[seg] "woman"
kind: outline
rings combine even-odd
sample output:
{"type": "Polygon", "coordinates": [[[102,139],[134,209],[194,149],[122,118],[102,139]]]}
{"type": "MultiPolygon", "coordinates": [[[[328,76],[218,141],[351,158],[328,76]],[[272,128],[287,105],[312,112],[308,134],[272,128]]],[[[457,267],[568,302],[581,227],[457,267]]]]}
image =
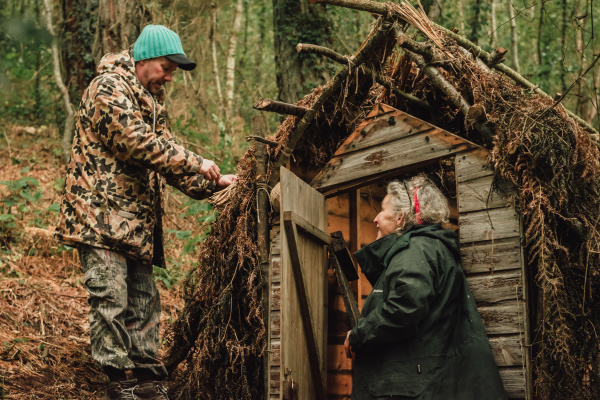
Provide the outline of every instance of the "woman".
{"type": "Polygon", "coordinates": [[[358,324],[348,333],[345,343],[346,354],[350,359],[355,351],[354,374],[352,399],[406,398],[427,399],[506,399],[506,394],[482,323],[461,266],[458,238],[453,231],[442,228],[441,223],[448,221],[449,207],[442,193],[424,176],[417,176],[408,183],[395,181],[388,185],[387,194],[382,203],[382,209],[374,221],[378,229],[377,240],[355,253],[362,271],[373,286],[373,291],[366,300],[358,324]]]}

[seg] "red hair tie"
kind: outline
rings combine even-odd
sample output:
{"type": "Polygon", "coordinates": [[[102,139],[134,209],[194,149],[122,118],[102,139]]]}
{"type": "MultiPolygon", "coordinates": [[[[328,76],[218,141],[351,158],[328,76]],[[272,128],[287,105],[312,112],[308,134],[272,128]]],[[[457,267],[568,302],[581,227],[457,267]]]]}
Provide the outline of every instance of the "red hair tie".
{"type": "Polygon", "coordinates": [[[414,210],[416,221],[417,224],[421,224],[423,223],[422,219],[420,215],[420,205],[417,196],[417,192],[420,188],[421,187],[416,187],[413,193],[413,198],[414,210]]]}

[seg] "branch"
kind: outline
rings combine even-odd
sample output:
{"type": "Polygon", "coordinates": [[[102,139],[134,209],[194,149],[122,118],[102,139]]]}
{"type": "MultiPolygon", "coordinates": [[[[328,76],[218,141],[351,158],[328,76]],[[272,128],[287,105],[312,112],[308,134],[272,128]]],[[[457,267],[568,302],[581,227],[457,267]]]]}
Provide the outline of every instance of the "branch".
{"type": "MultiPolygon", "coordinates": [[[[489,66],[503,73],[507,76],[512,79],[518,84],[540,95],[550,98],[553,98],[521,75],[521,74],[504,64],[494,64],[491,55],[481,48],[467,39],[439,25],[435,24],[436,27],[441,30],[454,40],[461,46],[472,52],[477,57],[481,59],[489,66]]],[[[597,135],[600,133],[584,120],[572,112],[565,108],[566,113],[589,132],[597,135]]]]}
{"type": "Polygon", "coordinates": [[[309,108],[283,102],[276,101],[264,98],[254,104],[253,108],[258,110],[263,111],[275,112],[281,114],[292,115],[301,117],[305,115],[309,108]]]}
{"type": "MultiPolygon", "coordinates": [[[[287,163],[296,145],[306,130],[326,101],[341,85],[351,71],[351,66],[346,65],[324,86],[319,96],[314,103],[311,108],[298,123],[292,133],[286,146],[282,149],[278,160],[273,163],[269,183],[269,187],[273,187],[279,181],[280,167],[287,163]]],[[[393,26],[393,22],[380,18],[372,30],[369,36],[362,45],[355,57],[352,58],[353,64],[357,66],[363,63],[371,54],[371,53],[387,39],[389,35],[394,33],[393,26]]]]}
{"type": "MultiPolygon", "coordinates": [[[[368,67],[362,66],[363,72],[371,75],[375,78],[376,82],[383,86],[392,92],[397,96],[407,101],[411,102],[424,109],[430,109],[429,103],[410,94],[402,91],[396,87],[390,82],[384,79],[380,74],[375,72],[368,67]]],[[[353,61],[348,57],[342,55],[328,48],[316,45],[308,44],[304,44],[301,43],[296,46],[297,52],[301,52],[317,54],[325,56],[343,65],[352,65],[353,61]]]]}
{"type": "MultiPolygon", "coordinates": [[[[407,54],[430,79],[434,85],[448,97],[448,98],[466,117],[471,107],[455,88],[441,75],[437,69],[426,63],[423,57],[408,50],[405,50],[407,54]]],[[[473,123],[473,127],[482,134],[483,139],[485,143],[492,143],[493,133],[490,128],[478,122],[473,123]]]]}
{"type": "MultiPolygon", "coordinates": [[[[529,81],[517,72],[504,64],[500,64],[488,53],[467,39],[442,26],[430,21],[431,25],[439,29],[444,33],[456,41],[460,46],[464,47],[473,52],[475,56],[480,58],[490,67],[496,69],[512,79],[518,84],[539,94],[546,97],[553,98],[529,81]]],[[[395,9],[386,3],[378,3],[374,1],[366,0],[311,0],[312,3],[322,3],[369,12],[376,14],[388,16],[391,18],[402,19],[395,9]]],[[[568,115],[579,123],[589,132],[595,134],[600,134],[590,124],[572,112],[565,108],[568,115]]]]}

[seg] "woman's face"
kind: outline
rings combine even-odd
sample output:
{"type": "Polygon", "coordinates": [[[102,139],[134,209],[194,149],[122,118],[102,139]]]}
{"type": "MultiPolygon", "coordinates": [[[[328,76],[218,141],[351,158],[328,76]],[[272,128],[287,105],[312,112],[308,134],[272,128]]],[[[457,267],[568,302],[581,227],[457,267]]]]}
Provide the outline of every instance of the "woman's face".
{"type": "Polygon", "coordinates": [[[400,225],[403,217],[399,215],[395,215],[392,211],[390,204],[390,195],[386,195],[386,196],[382,202],[382,209],[380,213],[376,216],[373,222],[377,225],[378,231],[377,239],[381,238],[396,231],[396,230],[400,225]]]}

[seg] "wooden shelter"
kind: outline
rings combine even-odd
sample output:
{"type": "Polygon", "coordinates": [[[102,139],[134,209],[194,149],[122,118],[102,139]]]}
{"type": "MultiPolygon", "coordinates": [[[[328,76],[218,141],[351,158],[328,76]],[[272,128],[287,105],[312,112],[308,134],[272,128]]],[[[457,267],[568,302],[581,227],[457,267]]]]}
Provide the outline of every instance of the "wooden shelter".
{"type": "MultiPolygon", "coordinates": [[[[339,288],[332,270],[327,268],[326,247],[329,232],[341,231],[352,251],[375,240],[377,232],[372,221],[385,194],[386,183],[394,178],[414,175],[425,169],[435,171],[442,164],[452,169],[445,183],[454,185],[455,197],[451,198],[451,228],[459,231],[463,267],[482,316],[509,398],[531,398],[531,380],[527,283],[522,253],[520,224],[510,199],[515,193],[512,187],[495,180],[493,171],[488,166],[488,151],[469,141],[384,104],[379,104],[346,140],[323,169],[319,171],[309,185],[287,170],[281,170],[280,222],[271,232],[270,286],[269,375],[268,399],[350,399],[352,383],[352,361],[345,357],[343,343],[350,326],[339,288]]],[[[361,307],[372,288],[361,273],[353,289],[361,307]]]]}
{"type": "Polygon", "coordinates": [[[171,372],[185,362],[175,379],[179,397],[266,399],[349,399],[352,385],[352,361],[344,357],[343,342],[355,314],[352,304],[362,305],[371,288],[363,276],[348,286],[328,267],[326,246],[333,242],[330,233],[341,231],[351,251],[375,240],[376,232],[373,221],[389,180],[427,172],[445,192],[451,203],[451,228],[458,231],[461,244],[462,264],[482,317],[506,390],[511,398],[595,398],[600,387],[599,304],[600,282],[600,133],[539,88],[503,63],[504,48],[489,53],[454,32],[430,22],[425,14],[405,2],[398,4],[359,0],[313,0],[378,14],[368,37],[354,54],[345,56],[319,46],[298,44],[298,51],[326,56],[342,65],[333,77],[294,105],[263,99],[254,108],[288,115],[274,136],[266,138],[261,116],[254,119],[255,144],[240,161],[236,188],[212,204],[220,213],[199,250],[200,262],[186,280],[186,305],[172,330],[172,343],[166,365],[171,372]],[[280,200],[271,191],[279,181],[280,200]],[[409,26],[419,30],[417,35],[407,36],[409,26]]]}

